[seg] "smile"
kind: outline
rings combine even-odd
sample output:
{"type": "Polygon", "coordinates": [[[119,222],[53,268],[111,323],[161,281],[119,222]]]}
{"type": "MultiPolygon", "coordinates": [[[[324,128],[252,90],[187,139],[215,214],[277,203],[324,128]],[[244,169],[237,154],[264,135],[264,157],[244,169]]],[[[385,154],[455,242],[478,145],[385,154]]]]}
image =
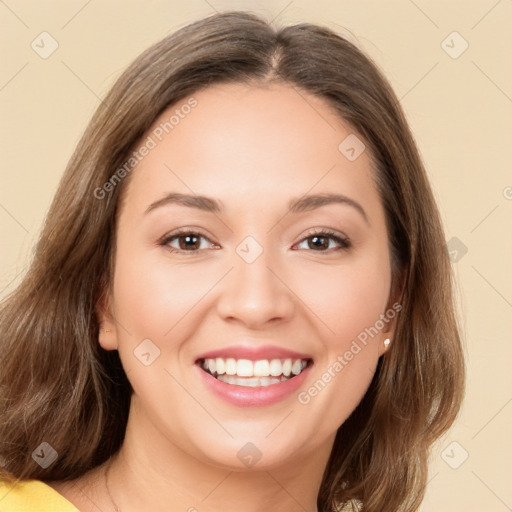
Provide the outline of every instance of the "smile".
{"type": "Polygon", "coordinates": [[[222,382],[232,385],[248,387],[264,387],[273,385],[290,380],[301,373],[308,365],[310,360],[306,359],[264,359],[253,361],[248,359],[218,358],[209,358],[199,361],[199,365],[203,370],[222,382]]]}

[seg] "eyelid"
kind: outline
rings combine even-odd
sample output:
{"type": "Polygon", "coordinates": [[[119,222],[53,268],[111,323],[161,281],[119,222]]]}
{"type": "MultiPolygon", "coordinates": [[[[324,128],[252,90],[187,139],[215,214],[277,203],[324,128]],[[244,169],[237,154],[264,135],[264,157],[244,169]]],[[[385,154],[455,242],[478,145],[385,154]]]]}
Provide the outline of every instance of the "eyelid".
{"type": "Polygon", "coordinates": [[[302,241],[306,238],[312,236],[320,234],[324,234],[339,238],[345,240],[349,240],[348,236],[341,232],[330,228],[314,227],[316,228],[311,228],[302,236],[300,241],[302,241]]]}

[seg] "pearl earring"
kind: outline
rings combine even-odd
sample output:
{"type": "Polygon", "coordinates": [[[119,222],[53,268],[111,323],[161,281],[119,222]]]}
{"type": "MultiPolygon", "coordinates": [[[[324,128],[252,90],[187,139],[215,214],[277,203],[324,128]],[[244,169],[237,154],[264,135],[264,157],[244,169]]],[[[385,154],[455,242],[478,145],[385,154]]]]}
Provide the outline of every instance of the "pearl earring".
{"type": "Polygon", "coordinates": [[[389,338],[388,338],[384,340],[384,344],[386,347],[390,345],[391,341],[389,338]]]}

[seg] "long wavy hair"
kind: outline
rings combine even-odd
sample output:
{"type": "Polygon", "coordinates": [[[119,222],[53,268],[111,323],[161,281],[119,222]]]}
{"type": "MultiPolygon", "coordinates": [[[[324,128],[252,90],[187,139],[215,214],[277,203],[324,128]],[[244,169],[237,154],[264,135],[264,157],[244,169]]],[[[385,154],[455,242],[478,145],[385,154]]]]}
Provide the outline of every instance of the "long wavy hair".
{"type": "Polygon", "coordinates": [[[380,359],[372,383],[360,404],[339,428],[317,499],[318,511],[361,510],[368,512],[416,511],[423,497],[427,478],[427,463],[431,444],[453,424],[463,398],[464,364],[453,290],[453,278],[440,217],[427,176],[398,99],[377,66],[353,44],[327,28],[307,23],[277,28],[252,13],[231,11],[206,17],[171,34],[142,53],[119,78],[99,106],[72,155],[49,210],[32,261],[19,286],[1,302],[0,329],[0,479],[9,482],[26,479],[65,480],[76,478],[107,460],[123,443],[132,390],[116,351],[103,351],[98,342],[97,306],[112,283],[117,215],[129,174],[100,201],[96,192],[121,168],[161,112],[199,90],[218,83],[283,83],[324,99],[365,142],[371,154],[374,174],[387,219],[394,287],[401,275],[401,310],[390,350],[380,359]],[[45,440],[59,453],[55,462],[45,470],[32,459],[32,452],[45,440]]]}

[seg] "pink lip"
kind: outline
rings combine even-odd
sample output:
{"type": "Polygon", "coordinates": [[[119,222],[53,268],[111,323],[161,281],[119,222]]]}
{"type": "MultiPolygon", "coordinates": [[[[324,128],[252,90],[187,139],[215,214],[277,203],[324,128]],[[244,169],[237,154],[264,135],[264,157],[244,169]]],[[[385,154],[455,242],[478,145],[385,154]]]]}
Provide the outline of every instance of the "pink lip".
{"type": "Polygon", "coordinates": [[[217,379],[209,373],[202,369],[199,365],[195,365],[196,370],[209,390],[220,399],[233,405],[245,407],[254,406],[267,406],[283,400],[289,396],[303,384],[309,373],[312,365],[309,365],[298,375],[286,381],[280,383],[267,386],[255,387],[254,388],[228,384],[217,379]]]}
{"type": "Polygon", "coordinates": [[[288,350],[280,347],[268,345],[252,347],[248,346],[239,345],[215,350],[202,354],[195,360],[214,359],[218,357],[223,358],[246,359],[254,361],[264,359],[290,359],[294,360],[299,359],[311,359],[311,355],[288,350]]]}

